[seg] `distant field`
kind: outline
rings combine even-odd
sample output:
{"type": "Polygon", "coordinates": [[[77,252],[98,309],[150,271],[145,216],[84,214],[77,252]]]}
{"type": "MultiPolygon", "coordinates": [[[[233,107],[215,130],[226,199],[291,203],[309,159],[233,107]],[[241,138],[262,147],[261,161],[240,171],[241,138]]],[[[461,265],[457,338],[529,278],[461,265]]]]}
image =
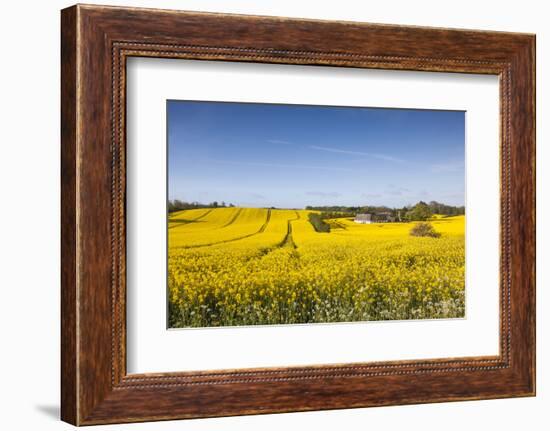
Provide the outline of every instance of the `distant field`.
{"type": "Polygon", "coordinates": [[[410,237],[409,232],[414,223],[355,224],[352,219],[334,219],[325,221],[332,227],[329,233],[316,232],[307,217],[311,211],[247,208],[209,208],[180,211],[170,215],[168,225],[169,260],[168,266],[169,318],[170,327],[195,327],[413,319],[464,317],[464,267],[465,263],[464,216],[434,218],[431,222],[441,238],[410,237]]]}

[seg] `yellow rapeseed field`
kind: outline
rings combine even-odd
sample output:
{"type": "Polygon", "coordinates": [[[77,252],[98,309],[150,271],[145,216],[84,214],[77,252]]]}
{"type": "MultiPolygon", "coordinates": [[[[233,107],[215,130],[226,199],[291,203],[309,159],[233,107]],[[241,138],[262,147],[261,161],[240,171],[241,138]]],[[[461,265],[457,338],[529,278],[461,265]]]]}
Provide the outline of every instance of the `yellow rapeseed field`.
{"type": "Polygon", "coordinates": [[[218,208],[179,211],[170,215],[168,225],[169,256],[168,271],[170,327],[196,327],[412,319],[451,318],[464,316],[464,287],[465,271],[464,216],[438,217],[430,222],[441,237],[437,238],[413,237],[408,234],[414,223],[378,223],[362,225],[343,218],[328,220],[332,230],[328,233],[316,232],[307,217],[310,211],[248,208],[218,208]]]}

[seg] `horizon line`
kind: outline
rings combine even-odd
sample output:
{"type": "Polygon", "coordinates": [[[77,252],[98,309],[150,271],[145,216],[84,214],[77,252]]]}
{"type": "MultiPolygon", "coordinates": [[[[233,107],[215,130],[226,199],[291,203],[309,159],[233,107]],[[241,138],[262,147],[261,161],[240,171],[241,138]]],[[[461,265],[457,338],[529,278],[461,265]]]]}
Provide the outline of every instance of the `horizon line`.
{"type": "MultiPolygon", "coordinates": [[[[194,205],[198,207],[211,207],[213,202],[224,202],[226,205],[219,205],[212,208],[230,208],[234,207],[251,208],[295,209],[306,209],[306,207],[319,208],[342,207],[355,207],[359,208],[370,207],[382,207],[392,209],[401,209],[407,207],[412,207],[421,202],[423,202],[428,205],[431,201],[426,202],[421,200],[414,203],[411,203],[400,206],[394,206],[382,204],[347,205],[313,205],[309,204],[301,206],[282,206],[265,204],[267,205],[247,204],[248,203],[240,204],[233,204],[232,202],[220,201],[213,201],[208,203],[194,202],[188,202],[178,199],[169,199],[166,203],[178,200],[188,205],[194,205]]],[[[466,204],[458,205],[449,204],[441,202],[434,201],[441,205],[458,208],[466,207],[466,204]]]]}

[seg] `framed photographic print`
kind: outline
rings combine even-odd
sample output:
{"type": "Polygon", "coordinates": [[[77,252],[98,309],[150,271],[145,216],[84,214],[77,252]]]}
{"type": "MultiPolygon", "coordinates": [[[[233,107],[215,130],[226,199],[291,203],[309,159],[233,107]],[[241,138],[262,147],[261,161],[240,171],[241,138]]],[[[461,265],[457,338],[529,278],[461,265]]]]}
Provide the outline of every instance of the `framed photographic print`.
{"type": "Polygon", "coordinates": [[[62,10],[62,420],[80,425],[526,396],[535,395],[535,125],[534,35],[80,5],[62,10]]]}

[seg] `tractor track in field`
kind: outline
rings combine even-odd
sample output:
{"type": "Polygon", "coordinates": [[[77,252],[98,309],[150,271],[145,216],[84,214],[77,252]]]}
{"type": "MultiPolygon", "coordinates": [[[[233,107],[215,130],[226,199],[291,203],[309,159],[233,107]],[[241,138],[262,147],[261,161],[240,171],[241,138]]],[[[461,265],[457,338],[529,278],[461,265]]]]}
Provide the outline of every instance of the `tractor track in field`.
{"type": "Polygon", "coordinates": [[[338,228],[343,230],[347,230],[347,227],[341,222],[333,220],[333,222],[337,227],[338,228]]]}
{"type": "Polygon", "coordinates": [[[167,228],[171,229],[187,225],[188,224],[194,223],[205,217],[213,211],[213,209],[210,209],[198,217],[188,220],[183,219],[182,221],[174,220],[168,220],[169,223],[177,223],[177,225],[173,226],[167,228]]]}
{"type": "Polygon", "coordinates": [[[194,221],[200,220],[201,219],[205,217],[210,214],[213,210],[213,209],[214,208],[210,209],[200,216],[194,219],[194,221]]]}
{"type": "Polygon", "coordinates": [[[236,241],[251,237],[260,234],[265,231],[270,221],[271,217],[271,209],[267,209],[267,214],[265,222],[262,225],[256,232],[238,237],[206,244],[186,246],[176,247],[173,248],[180,249],[190,249],[204,247],[212,246],[236,241]]]}
{"type": "Polygon", "coordinates": [[[292,222],[300,219],[301,218],[298,212],[295,210],[296,218],[291,219],[287,220],[287,231],[282,241],[274,246],[263,249],[258,255],[249,258],[248,260],[253,259],[257,259],[262,258],[268,255],[276,250],[286,247],[290,247],[293,249],[298,249],[297,245],[294,243],[292,235],[292,222]]]}
{"type": "MultiPolygon", "coordinates": [[[[270,221],[271,217],[271,209],[268,209],[268,210],[265,223],[262,225],[256,234],[263,233],[267,227],[270,221]]],[[[251,234],[250,236],[252,236],[251,234]]]]}
{"type": "Polygon", "coordinates": [[[296,211],[295,210],[296,218],[288,220],[287,223],[287,232],[283,240],[276,248],[289,247],[296,249],[297,247],[293,239],[292,234],[292,221],[295,221],[300,219],[300,214],[296,211]]]}
{"type": "Polygon", "coordinates": [[[220,228],[224,228],[229,226],[234,223],[242,212],[243,210],[243,208],[239,208],[237,211],[231,218],[227,223],[220,227],[220,228]]]}

